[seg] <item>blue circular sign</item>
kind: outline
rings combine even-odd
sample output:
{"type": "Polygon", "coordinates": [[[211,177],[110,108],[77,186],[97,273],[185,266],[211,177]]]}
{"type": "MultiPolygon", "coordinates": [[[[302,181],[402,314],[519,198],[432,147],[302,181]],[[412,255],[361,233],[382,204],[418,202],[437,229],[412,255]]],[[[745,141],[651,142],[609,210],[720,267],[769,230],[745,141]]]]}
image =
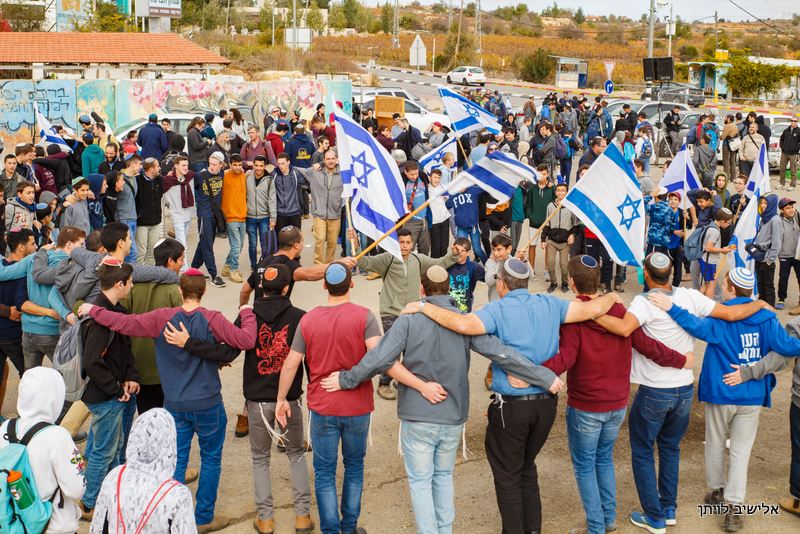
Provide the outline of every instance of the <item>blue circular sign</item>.
{"type": "Polygon", "coordinates": [[[613,93],[614,86],[613,81],[609,79],[608,81],[607,79],[604,85],[605,92],[609,95],[613,93]]]}

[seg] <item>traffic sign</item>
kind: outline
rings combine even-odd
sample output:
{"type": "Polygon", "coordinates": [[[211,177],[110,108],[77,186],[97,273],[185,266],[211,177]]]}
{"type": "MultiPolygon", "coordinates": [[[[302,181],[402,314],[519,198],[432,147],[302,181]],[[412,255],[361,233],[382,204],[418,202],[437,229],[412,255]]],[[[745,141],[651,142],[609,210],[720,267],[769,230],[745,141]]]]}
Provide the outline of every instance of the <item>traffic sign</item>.
{"type": "Polygon", "coordinates": [[[608,81],[607,79],[604,85],[605,92],[609,95],[613,93],[614,87],[613,81],[609,79],[608,81]]]}
{"type": "Polygon", "coordinates": [[[409,62],[410,66],[425,67],[427,62],[426,56],[427,52],[426,48],[419,34],[417,34],[409,50],[409,62]]]}

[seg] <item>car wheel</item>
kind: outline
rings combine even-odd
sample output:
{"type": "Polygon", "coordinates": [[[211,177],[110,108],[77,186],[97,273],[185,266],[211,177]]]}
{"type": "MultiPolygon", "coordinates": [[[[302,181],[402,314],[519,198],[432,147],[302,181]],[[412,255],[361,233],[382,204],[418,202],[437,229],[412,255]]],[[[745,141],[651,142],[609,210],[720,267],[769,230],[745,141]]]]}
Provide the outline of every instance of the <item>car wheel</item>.
{"type": "Polygon", "coordinates": [[[485,82],[481,82],[479,85],[482,87],[486,86],[485,85],[485,82]]]}
{"type": "Polygon", "coordinates": [[[469,85],[466,78],[465,77],[462,81],[462,85],[467,86],[469,85]]]}
{"type": "Polygon", "coordinates": [[[448,84],[452,84],[451,79],[449,75],[446,77],[446,81],[448,84]]]}

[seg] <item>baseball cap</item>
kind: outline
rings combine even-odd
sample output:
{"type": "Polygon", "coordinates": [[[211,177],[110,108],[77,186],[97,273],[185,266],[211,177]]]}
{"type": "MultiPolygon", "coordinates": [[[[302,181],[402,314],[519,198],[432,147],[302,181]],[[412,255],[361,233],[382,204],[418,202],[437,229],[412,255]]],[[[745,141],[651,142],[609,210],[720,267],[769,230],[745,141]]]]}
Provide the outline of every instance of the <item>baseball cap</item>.
{"type": "Polygon", "coordinates": [[[752,272],[745,268],[741,267],[737,267],[730,271],[728,275],[732,283],[738,287],[747,290],[753,290],[755,283],[755,278],[752,272]]]}
{"type": "Polygon", "coordinates": [[[796,203],[797,202],[787,197],[783,197],[779,202],[779,209],[782,209],[787,206],[792,205],[796,203]]]}
{"type": "Polygon", "coordinates": [[[218,151],[214,151],[209,157],[209,159],[215,159],[220,162],[223,163],[225,162],[225,158],[222,152],[218,151]]]}
{"type": "Polygon", "coordinates": [[[682,198],[680,192],[674,191],[670,192],[669,192],[667,196],[670,197],[674,196],[675,197],[679,200],[682,198]]]}
{"type": "Polygon", "coordinates": [[[432,123],[433,126],[437,126],[437,127],[441,128],[443,127],[442,123],[436,121],[432,123]]]}

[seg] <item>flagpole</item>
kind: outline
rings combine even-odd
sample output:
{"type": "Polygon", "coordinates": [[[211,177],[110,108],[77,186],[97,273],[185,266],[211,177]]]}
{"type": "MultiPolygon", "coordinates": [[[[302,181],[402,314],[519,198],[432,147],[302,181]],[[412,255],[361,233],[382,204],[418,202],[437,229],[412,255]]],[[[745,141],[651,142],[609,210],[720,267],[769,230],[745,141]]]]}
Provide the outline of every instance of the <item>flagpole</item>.
{"type": "MultiPolygon", "coordinates": [[[[347,196],[345,205],[346,211],[347,234],[349,234],[349,230],[353,228],[352,222],[351,207],[351,198],[347,196]]],[[[357,241],[354,237],[350,239],[353,252],[356,252],[358,249],[357,245],[357,241]]]]}
{"type": "MultiPolygon", "coordinates": [[[[563,199],[558,205],[558,206],[546,219],[542,224],[536,231],[532,238],[528,241],[528,247],[529,249],[542,232],[544,227],[548,224],[555,215],[562,209],[563,205],[563,199]]],[[[518,250],[518,256],[520,253],[518,250]]],[[[524,252],[527,253],[527,251],[524,252]]]]}

